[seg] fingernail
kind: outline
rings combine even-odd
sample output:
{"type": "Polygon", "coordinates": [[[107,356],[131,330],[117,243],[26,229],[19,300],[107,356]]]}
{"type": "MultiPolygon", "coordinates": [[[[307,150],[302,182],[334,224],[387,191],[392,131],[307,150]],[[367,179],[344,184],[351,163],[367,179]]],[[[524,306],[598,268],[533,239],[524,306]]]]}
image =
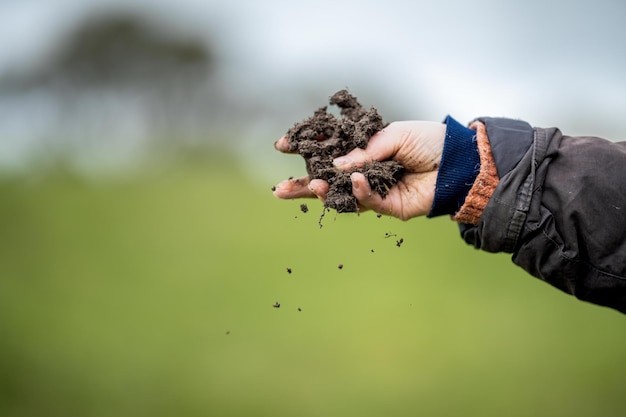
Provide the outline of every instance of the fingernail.
{"type": "Polygon", "coordinates": [[[333,160],[333,165],[338,168],[350,165],[352,162],[350,158],[346,157],[340,157],[333,160]]]}

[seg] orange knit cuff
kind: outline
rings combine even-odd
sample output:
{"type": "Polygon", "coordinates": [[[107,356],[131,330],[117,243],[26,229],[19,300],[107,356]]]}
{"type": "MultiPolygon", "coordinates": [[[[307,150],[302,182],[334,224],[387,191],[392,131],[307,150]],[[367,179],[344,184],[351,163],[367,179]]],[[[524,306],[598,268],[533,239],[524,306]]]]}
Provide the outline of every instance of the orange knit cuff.
{"type": "Polygon", "coordinates": [[[470,128],[477,131],[476,137],[480,161],[480,170],[462,206],[459,210],[452,218],[456,222],[468,224],[478,224],[481,216],[499,181],[499,179],[488,138],[485,125],[480,122],[475,122],[470,125],[470,128]]]}

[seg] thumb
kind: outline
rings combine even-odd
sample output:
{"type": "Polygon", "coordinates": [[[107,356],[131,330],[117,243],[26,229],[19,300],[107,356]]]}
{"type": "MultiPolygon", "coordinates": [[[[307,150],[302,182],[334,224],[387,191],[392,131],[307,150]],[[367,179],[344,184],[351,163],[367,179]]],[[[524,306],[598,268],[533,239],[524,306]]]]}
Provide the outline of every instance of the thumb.
{"type": "Polygon", "coordinates": [[[397,122],[391,124],[371,137],[365,150],[357,148],[345,155],[337,158],[333,160],[334,166],[340,169],[348,169],[352,167],[360,167],[366,162],[370,162],[374,160],[381,161],[391,158],[397,150],[397,141],[398,137],[402,138],[402,130],[399,131],[397,122]]]}
{"type": "Polygon", "coordinates": [[[358,149],[358,148],[345,155],[334,159],[333,164],[336,168],[343,169],[349,169],[353,167],[360,167],[366,162],[370,161],[371,159],[363,149],[358,149]]]}

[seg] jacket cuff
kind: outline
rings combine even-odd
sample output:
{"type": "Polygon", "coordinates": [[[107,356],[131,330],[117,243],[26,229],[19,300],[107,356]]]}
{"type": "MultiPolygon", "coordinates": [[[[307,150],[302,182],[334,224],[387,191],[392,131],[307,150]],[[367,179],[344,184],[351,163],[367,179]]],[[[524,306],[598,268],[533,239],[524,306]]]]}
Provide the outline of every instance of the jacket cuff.
{"type": "Polygon", "coordinates": [[[434,217],[442,215],[448,215],[456,213],[462,205],[480,170],[480,161],[476,139],[476,132],[462,125],[448,115],[444,122],[447,126],[442,156],[437,178],[434,201],[430,212],[427,217],[434,217]]]}
{"type": "Polygon", "coordinates": [[[515,168],[515,167],[526,153],[533,143],[534,139],[534,132],[532,127],[526,122],[519,120],[500,118],[482,117],[475,120],[484,123],[489,140],[490,147],[495,161],[499,178],[502,178],[515,168]]]}
{"type": "Polygon", "coordinates": [[[476,136],[480,161],[480,170],[467,196],[463,205],[453,218],[456,222],[475,225],[478,224],[484,210],[499,182],[499,179],[491,149],[485,125],[480,122],[474,122],[469,126],[477,132],[476,136]]]}

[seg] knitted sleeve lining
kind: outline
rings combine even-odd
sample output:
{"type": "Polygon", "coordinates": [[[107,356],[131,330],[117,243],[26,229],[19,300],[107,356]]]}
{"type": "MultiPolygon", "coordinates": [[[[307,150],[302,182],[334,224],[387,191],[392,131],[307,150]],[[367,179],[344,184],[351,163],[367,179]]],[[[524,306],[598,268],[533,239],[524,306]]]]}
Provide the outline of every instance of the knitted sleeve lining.
{"type": "Polygon", "coordinates": [[[453,217],[453,220],[460,223],[473,224],[478,224],[481,216],[499,181],[495,163],[490,146],[485,125],[478,121],[471,124],[470,128],[476,130],[477,134],[476,138],[480,160],[480,170],[466,198],[464,203],[458,211],[453,217]]]}

